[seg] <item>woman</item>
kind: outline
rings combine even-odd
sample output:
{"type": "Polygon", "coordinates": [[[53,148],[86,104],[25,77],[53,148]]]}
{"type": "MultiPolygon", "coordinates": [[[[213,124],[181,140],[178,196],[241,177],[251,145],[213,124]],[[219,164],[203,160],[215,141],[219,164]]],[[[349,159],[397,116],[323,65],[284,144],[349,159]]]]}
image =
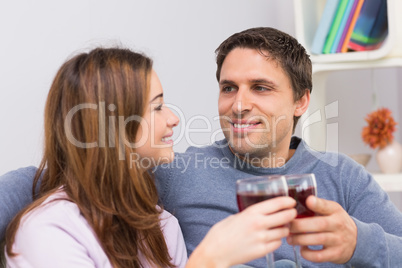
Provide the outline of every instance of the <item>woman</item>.
{"type": "MultiPolygon", "coordinates": [[[[62,65],[52,84],[45,107],[45,139],[44,156],[35,178],[34,190],[40,179],[40,189],[35,202],[19,214],[8,227],[6,237],[7,262],[10,267],[183,267],[188,260],[183,239],[177,220],[157,205],[158,198],[154,182],[147,170],[154,163],[171,162],[174,156],[172,149],[172,130],[179,122],[178,118],[164,106],[162,87],[156,74],[152,69],[152,61],[145,56],[126,49],[112,48],[108,49],[99,48],[77,55],[62,65]]],[[[270,229],[288,222],[295,218],[294,201],[290,198],[278,198],[255,206],[216,225],[190,257],[187,267],[211,267],[216,265],[226,267],[262,256],[278,247],[282,238],[288,235],[289,230],[285,227],[270,229]],[[265,215],[274,212],[272,206],[281,211],[279,218],[265,215]]]]}

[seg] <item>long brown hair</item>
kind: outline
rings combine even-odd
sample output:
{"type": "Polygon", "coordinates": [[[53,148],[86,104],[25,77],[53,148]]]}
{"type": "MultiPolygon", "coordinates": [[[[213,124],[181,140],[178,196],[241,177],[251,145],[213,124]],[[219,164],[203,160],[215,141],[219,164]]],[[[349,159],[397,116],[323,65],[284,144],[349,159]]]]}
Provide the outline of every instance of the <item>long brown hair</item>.
{"type": "Polygon", "coordinates": [[[39,193],[35,202],[15,217],[6,232],[7,254],[13,257],[12,247],[21,217],[39,206],[50,195],[62,187],[72,202],[76,203],[83,215],[95,232],[112,265],[116,267],[141,267],[138,254],[139,250],[154,267],[172,267],[171,261],[161,228],[159,218],[161,211],[157,206],[158,197],[154,181],[147,172],[129,163],[130,154],[135,152],[133,145],[140,124],[139,120],[129,120],[122,126],[117,119],[143,115],[148,101],[152,61],[147,57],[127,49],[113,48],[99,48],[77,55],[62,65],[54,80],[47,98],[45,110],[45,137],[44,156],[35,177],[33,191],[40,181],[39,193]]]}

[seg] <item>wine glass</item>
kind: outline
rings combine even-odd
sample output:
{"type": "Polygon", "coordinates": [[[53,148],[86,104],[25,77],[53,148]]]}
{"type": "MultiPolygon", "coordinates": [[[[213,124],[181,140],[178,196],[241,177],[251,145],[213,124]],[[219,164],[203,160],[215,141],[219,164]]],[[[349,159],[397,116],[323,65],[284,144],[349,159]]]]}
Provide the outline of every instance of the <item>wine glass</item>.
{"type": "MultiPolygon", "coordinates": [[[[248,207],[259,202],[273,198],[281,196],[288,196],[288,189],[285,177],[278,175],[274,175],[272,176],[261,176],[243,179],[241,179],[236,182],[237,200],[239,211],[242,211],[248,207]]],[[[266,255],[267,265],[268,268],[274,268],[274,256],[272,252],[266,255]]]]}
{"type": "MultiPolygon", "coordinates": [[[[306,204],[306,200],[310,195],[317,196],[317,189],[315,175],[313,174],[293,174],[289,175],[285,175],[286,180],[288,185],[288,195],[296,200],[297,204],[296,206],[297,214],[297,218],[313,217],[316,214],[314,212],[307,208],[306,204]]],[[[300,247],[298,246],[293,246],[294,253],[295,257],[296,267],[301,268],[301,264],[300,247]]]]}

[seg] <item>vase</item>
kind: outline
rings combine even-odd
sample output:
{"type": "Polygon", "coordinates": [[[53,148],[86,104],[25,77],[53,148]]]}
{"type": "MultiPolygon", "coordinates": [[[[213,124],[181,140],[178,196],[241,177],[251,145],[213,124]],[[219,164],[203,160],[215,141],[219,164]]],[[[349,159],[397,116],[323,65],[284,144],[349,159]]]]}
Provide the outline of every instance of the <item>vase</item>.
{"type": "Polygon", "coordinates": [[[395,141],[393,141],[393,142],[382,148],[377,151],[376,158],[377,162],[382,173],[387,173],[387,174],[400,172],[402,168],[402,146],[399,142],[395,141]]]}

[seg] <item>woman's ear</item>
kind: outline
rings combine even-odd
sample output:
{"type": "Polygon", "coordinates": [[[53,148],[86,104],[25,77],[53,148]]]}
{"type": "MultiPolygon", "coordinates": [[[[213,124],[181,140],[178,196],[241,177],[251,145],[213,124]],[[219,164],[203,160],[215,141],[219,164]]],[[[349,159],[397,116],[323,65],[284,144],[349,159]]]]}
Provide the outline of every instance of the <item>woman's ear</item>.
{"type": "Polygon", "coordinates": [[[295,113],[294,111],[294,116],[298,117],[299,116],[303,115],[307,110],[310,102],[310,92],[307,88],[305,91],[305,93],[300,99],[295,102],[296,106],[295,113]]]}

